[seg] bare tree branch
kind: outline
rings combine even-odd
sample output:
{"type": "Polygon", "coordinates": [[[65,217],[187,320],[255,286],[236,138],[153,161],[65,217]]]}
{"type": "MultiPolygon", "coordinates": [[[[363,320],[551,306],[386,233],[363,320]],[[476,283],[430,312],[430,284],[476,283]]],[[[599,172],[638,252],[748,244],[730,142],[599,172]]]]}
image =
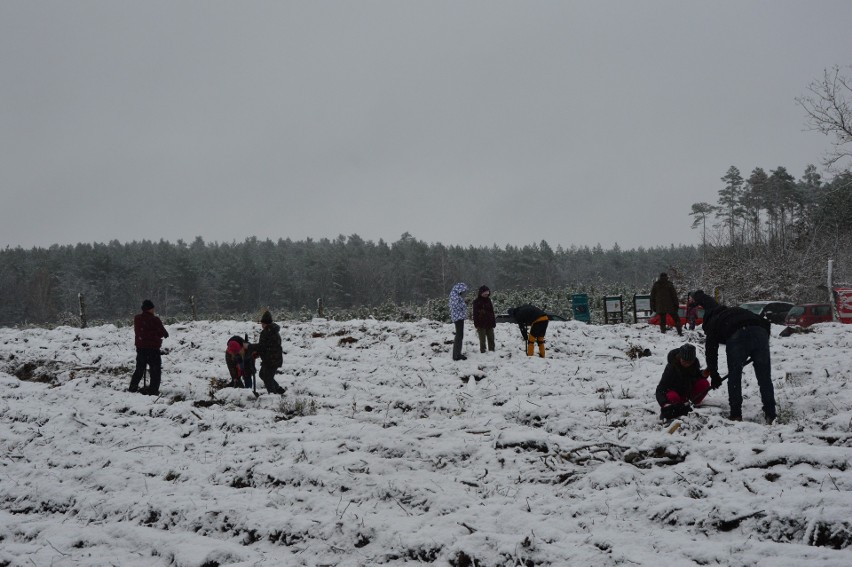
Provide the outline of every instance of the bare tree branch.
{"type": "Polygon", "coordinates": [[[844,75],[838,65],[826,70],[821,80],[812,82],[806,89],[810,94],[794,99],[805,110],[807,117],[806,123],[809,130],[816,131],[828,136],[833,136],[832,150],[827,153],[823,164],[832,169],[845,159],[852,158],[852,78],[844,75]]]}

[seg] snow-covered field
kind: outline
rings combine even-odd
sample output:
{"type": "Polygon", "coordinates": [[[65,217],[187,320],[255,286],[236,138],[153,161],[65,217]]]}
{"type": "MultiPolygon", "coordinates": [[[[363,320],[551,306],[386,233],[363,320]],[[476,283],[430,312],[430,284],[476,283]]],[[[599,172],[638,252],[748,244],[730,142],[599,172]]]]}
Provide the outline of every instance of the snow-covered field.
{"type": "MultiPolygon", "coordinates": [[[[214,379],[225,380],[224,350],[227,337],[248,332],[256,339],[259,325],[241,322],[194,322],[169,327],[161,398],[126,393],[134,358],[132,328],[0,329],[0,566],[350,566],[427,564],[455,566],[601,565],[852,566],[852,325],[825,324],[810,333],[778,338],[781,327],[773,327],[772,356],[780,422],[764,426],[753,370],[745,370],[744,423],[727,422],[727,396],[719,389],[672,434],[659,421],[653,394],[668,351],[684,341],[645,325],[589,326],[574,322],[550,324],[547,359],[525,357],[516,325],[497,326],[497,353],[479,354],[476,336],[468,322],[465,362],[451,362],[452,326],[433,322],[318,321],[281,324],[286,360],[278,381],[289,389],[284,397],[216,387],[214,379]],[[632,348],[652,350],[651,357],[630,359],[632,348]]],[[[702,334],[687,332],[703,356],[702,334]]]]}

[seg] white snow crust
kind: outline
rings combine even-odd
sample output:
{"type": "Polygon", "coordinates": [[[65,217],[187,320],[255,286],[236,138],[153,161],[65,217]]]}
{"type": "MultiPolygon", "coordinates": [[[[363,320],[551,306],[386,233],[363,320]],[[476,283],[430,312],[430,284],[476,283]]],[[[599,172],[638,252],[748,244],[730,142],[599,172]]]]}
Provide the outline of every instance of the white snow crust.
{"type": "Polygon", "coordinates": [[[703,364],[703,335],[696,330],[681,338],[645,325],[587,325],[575,322],[551,323],[547,336],[548,358],[526,357],[516,325],[497,325],[497,352],[481,354],[470,322],[464,339],[468,361],[451,361],[452,326],[425,320],[408,323],[321,320],[307,323],[281,323],[285,363],[277,379],[288,391],[282,396],[216,387],[225,378],[224,345],[232,334],[258,336],[259,326],[245,322],[201,321],[169,326],[160,398],[126,392],[134,362],[132,328],[0,329],[0,566],[323,566],[420,565],[485,566],[646,565],[659,567],[701,565],[791,567],[852,565],[852,368],[852,325],[823,324],[810,333],[780,338],[774,326],[771,350],[779,420],[765,426],[753,369],[744,371],[744,422],[728,422],[725,388],[716,391],[672,433],[660,420],[654,394],[668,351],[689,340],[698,346],[703,364]],[[651,357],[630,359],[630,347],[650,348],[651,357]]]}

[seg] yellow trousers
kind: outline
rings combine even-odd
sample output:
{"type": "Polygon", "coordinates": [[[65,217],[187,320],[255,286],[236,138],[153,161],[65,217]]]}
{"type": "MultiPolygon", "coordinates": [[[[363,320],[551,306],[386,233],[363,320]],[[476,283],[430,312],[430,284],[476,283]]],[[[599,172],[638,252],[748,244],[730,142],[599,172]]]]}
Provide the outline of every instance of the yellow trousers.
{"type": "MultiPolygon", "coordinates": [[[[538,337],[534,336],[531,332],[528,334],[527,355],[531,357],[534,353],[536,344],[538,345],[539,355],[541,358],[545,358],[545,341],[544,336],[538,337]]],[[[548,316],[542,316],[534,321],[530,328],[530,332],[534,328],[535,324],[541,322],[548,321],[548,316]]]]}

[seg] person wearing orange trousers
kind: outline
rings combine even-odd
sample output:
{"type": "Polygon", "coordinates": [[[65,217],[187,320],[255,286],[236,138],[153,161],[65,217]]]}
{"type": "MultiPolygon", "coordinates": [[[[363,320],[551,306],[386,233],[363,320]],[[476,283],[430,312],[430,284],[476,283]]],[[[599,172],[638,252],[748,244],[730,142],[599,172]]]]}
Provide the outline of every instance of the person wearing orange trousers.
{"type": "Polygon", "coordinates": [[[533,356],[536,344],[538,346],[539,356],[545,359],[545,336],[549,320],[547,314],[539,308],[530,304],[525,304],[518,307],[509,309],[508,313],[513,320],[518,323],[523,337],[527,344],[527,356],[533,356]]]}

